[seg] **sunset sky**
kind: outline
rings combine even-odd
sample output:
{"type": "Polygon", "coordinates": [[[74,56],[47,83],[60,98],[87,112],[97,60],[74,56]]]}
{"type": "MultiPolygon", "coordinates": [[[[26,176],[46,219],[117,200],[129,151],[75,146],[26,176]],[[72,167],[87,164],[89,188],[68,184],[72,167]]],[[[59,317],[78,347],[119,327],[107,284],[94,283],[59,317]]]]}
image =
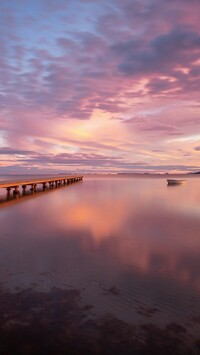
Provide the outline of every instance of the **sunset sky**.
{"type": "Polygon", "coordinates": [[[34,172],[38,173],[57,172],[193,172],[200,170],[200,0],[4,0],[0,0],[0,174],[13,173],[34,172]]]}

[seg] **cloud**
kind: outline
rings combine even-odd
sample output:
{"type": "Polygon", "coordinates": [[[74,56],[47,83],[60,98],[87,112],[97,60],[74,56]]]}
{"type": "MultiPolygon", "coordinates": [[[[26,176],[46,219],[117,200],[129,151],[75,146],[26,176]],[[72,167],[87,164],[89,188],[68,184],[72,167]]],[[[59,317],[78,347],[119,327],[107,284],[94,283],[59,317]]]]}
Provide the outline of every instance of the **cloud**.
{"type": "Polygon", "coordinates": [[[146,43],[142,47],[138,40],[132,40],[125,42],[116,44],[111,48],[116,54],[123,58],[118,67],[120,72],[126,75],[151,74],[151,75],[160,74],[171,74],[177,66],[184,67],[190,65],[199,58],[200,48],[200,35],[183,26],[181,27],[177,27],[173,29],[168,33],[157,36],[146,43]]]}
{"type": "MultiPolygon", "coordinates": [[[[169,2],[162,0],[131,0],[91,1],[87,0],[51,1],[43,0],[39,2],[20,0],[18,6],[12,1],[0,4],[0,52],[0,81],[1,85],[0,100],[0,146],[13,147],[6,151],[10,157],[18,151],[24,152],[30,164],[41,164],[45,161],[52,166],[58,166],[54,158],[55,154],[64,154],[65,149],[84,150],[84,154],[94,153],[94,158],[85,158],[85,165],[89,168],[109,165],[117,169],[123,166],[128,169],[132,169],[132,161],[147,161],[147,155],[151,156],[151,164],[156,168],[157,164],[151,155],[152,149],[159,151],[168,166],[174,159],[174,149],[183,147],[169,147],[167,141],[170,137],[194,135],[200,129],[199,116],[200,64],[200,50],[199,1],[176,0],[169,2]],[[40,149],[44,149],[44,161],[40,161],[40,149]],[[32,152],[38,153],[38,161],[32,152]],[[66,148],[64,141],[69,143],[66,148]],[[89,124],[84,126],[83,121],[89,124]]],[[[192,147],[185,142],[184,154],[191,157],[192,147]]],[[[55,156],[61,163],[72,157],[55,156]]],[[[197,164],[196,157],[193,157],[193,165],[197,164]]],[[[177,160],[177,166],[184,166],[181,162],[177,160]]]]}
{"type": "Polygon", "coordinates": [[[98,154],[84,154],[80,153],[74,154],[64,153],[54,154],[43,154],[31,156],[27,159],[20,159],[21,162],[24,162],[41,165],[44,164],[47,166],[52,164],[55,166],[65,166],[66,168],[71,166],[84,167],[89,167],[91,166],[99,168],[105,167],[109,169],[113,167],[122,167],[129,168],[134,165],[115,157],[111,157],[98,154]]]}
{"type": "Polygon", "coordinates": [[[34,152],[29,150],[25,150],[17,149],[9,147],[0,147],[0,155],[28,155],[37,154],[34,152]]]}

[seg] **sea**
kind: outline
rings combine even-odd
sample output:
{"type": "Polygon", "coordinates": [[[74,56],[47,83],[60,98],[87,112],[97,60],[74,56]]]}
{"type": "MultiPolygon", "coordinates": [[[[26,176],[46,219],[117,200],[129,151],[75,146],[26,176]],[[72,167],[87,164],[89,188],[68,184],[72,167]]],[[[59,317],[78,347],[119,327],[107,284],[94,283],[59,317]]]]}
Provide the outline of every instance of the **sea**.
{"type": "MultiPolygon", "coordinates": [[[[114,175],[85,175],[83,180],[69,185],[43,191],[38,185],[36,192],[29,191],[8,197],[5,190],[0,190],[0,354],[147,354],[176,354],[200,354],[200,175],[184,176],[185,183],[172,186],[167,185],[167,176],[159,175],[133,175],[118,174],[114,175]]],[[[13,179],[13,176],[1,176],[0,180],[13,179]]]]}

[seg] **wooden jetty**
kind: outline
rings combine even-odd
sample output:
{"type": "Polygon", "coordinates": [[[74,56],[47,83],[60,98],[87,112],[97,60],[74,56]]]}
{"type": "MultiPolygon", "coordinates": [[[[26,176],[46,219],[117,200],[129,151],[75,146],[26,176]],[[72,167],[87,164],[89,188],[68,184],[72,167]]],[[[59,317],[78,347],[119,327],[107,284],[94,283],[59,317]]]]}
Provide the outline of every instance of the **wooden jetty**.
{"type": "Polygon", "coordinates": [[[83,179],[83,176],[79,176],[76,175],[72,176],[66,176],[38,178],[25,180],[7,181],[0,181],[0,188],[6,188],[8,195],[13,188],[13,194],[18,194],[21,186],[23,192],[25,193],[27,186],[30,186],[31,191],[35,191],[38,184],[41,184],[44,190],[48,187],[51,188],[61,186],[65,186],[65,185],[79,181],[83,179]]]}

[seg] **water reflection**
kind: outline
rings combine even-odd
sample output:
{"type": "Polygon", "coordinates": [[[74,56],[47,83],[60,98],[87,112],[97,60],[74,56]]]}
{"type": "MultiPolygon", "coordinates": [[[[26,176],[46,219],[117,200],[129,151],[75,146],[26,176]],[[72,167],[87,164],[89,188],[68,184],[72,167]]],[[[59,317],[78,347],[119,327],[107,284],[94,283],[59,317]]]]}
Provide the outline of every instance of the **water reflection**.
{"type": "MultiPolygon", "coordinates": [[[[42,193],[44,193],[42,194],[51,192],[55,189],[57,189],[69,187],[68,185],[64,185],[64,186],[57,185],[56,187],[38,187],[34,189],[32,188],[20,188],[18,192],[8,190],[7,193],[5,189],[3,193],[2,192],[1,190],[0,201],[0,207],[5,207],[19,202],[23,202],[24,199],[27,199],[26,200],[34,197],[38,197],[38,194],[42,193]]],[[[81,181],[77,182],[75,183],[81,183],[81,181]]]]}
{"type": "Polygon", "coordinates": [[[0,246],[0,279],[2,284],[11,290],[30,287],[36,290],[47,291],[54,287],[82,290],[83,301],[93,305],[93,315],[102,315],[110,313],[124,321],[138,324],[147,319],[156,324],[161,323],[178,322],[186,327],[191,326],[194,333],[199,325],[191,325],[191,319],[200,312],[200,237],[200,219],[198,214],[200,202],[200,179],[188,179],[187,185],[180,186],[176,189],[169,189],[164,179],[140,178],[97,178],[95,179],[85,179],[83,183],[45,193],[39,194],[37,199],[21,199],[24,203],[16,204],[7,209],[1,209],[0,214],[1,231],[0,246]]]}

